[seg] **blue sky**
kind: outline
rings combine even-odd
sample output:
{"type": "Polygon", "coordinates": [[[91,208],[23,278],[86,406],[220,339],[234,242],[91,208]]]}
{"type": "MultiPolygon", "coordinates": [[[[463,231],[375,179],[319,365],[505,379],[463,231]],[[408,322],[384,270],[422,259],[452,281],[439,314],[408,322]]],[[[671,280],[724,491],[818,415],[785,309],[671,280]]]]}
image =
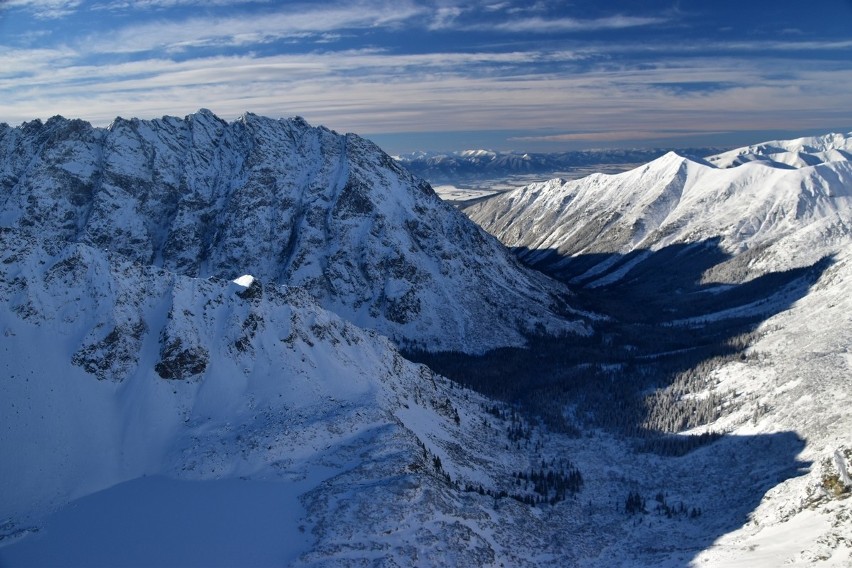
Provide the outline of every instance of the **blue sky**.
{"type": "Polygon", "coordinates": [[[302,116],[313,124],[371,137],[392,153],[424,149],[452,150],[476,147],[533,151],[624,146],[669,146],[745,144],[775,138],[852,129],[852,0],[817,0],[810,2],[700,0],[586,1],[477,0],[302,2],[191,0],[0,0],[0,120],[12,124],[59,114],[106,126],[115,116],[153,118],[168,115],[183,116],[205,106],[228,121],[247,111],[274,117],[302,116]]]}

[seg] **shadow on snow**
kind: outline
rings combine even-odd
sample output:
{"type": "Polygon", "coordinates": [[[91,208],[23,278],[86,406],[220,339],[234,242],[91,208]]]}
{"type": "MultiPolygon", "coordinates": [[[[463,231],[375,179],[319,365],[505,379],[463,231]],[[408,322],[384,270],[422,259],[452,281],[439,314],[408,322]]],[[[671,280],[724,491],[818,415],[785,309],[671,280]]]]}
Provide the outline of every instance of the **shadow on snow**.
{"type": "Polygon", "coordinates": [[[739,528],[769,488],[800,473],[810,465],[795,460],[805,444],[794,432],[741,437],[708,431],[700,436],[679,434],[738,410],[757,420],[770,409],[738,393],[718,391],[711,371],[734,360],[746,362],[753,356],[747,349],[757,338],[760,324],[804,297],[833,260],[827,257],[810,266],[747,278],[747,264],[758,251],[733,257],[720,247],[718,238],[695,243],[672,245],[656,251],[644,250],[625,254],[596,254],[565,257],[554,251],[516,249],[517,256],[528,265],[568,284],[574,293],[566,304],[605,316],[591,323],[595,333],[588,337],[530,336],[527,348],[501,348],[480,356],[452,353],[407,352],[407,356],[467,386],[507,402],[554,431],[580,436],[590,428],[602,428],[626,441],[638,452],[648,452],[673,458],[690,454],[690,458],[666,460],[675,475],[702,476],[696,483],[725,483],[733,477],[739,485],[718,498],[729,501],[713,519],[719,526],[690,549],[706,549],[718,536],[739,528]]]}

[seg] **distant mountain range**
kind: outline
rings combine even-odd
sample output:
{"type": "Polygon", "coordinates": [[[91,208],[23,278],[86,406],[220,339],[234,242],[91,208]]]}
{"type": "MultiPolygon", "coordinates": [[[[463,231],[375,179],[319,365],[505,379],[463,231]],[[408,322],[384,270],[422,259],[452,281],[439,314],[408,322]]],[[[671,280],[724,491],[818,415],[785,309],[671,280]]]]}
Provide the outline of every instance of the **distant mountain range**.
{"type": "MultiPolygon", "coordinates": [[[[416,152],[395,156],[397,161],[414,174],[428,180],[432,183],[452,183],[512,177],[523,174],[534,174],[555,175],[594,166],[599,171],[621,170],[625,164],[639,164],[656,159],[666,153],[667,149],[609,149],[576,151],[553,153],[527,153],[507,151],[500,152],[480,149],[451,152],[416,152]]],[[[722,149],[709,147],[678,150],[684,155],[700,157],[718,153],[722,149]]]]}

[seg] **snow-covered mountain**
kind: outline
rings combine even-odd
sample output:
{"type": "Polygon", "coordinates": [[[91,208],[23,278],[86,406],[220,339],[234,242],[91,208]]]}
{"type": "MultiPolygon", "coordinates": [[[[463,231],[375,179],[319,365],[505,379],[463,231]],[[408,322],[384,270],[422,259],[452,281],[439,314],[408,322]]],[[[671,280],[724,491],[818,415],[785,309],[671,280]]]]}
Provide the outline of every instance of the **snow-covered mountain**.
{"type": "Polygon", "coordinates": [[[196,565],[340,565],[380,553],[389,562],[439,564],[450,557],[460,565],[480,565],[482,561],[522,565],[512,532],[499,536],[514,514],[540,530],[544,524],[515,499],[502,499],[502,512],[490,518],[493,497],[463,490],[467,485],[518,492],[510,473],[531,469],[527,452],[508,448],[506,435],[485,424],[496,419],[482,410],[493,403],[403,359],[387,339],[359,329],[317,306],[305,292],[246,277],[231,281],[186,277],[83,244],[48,242],[9,228],[2,230],[0,329],[3,333],[0,390],[0,500],[2,507],[0,562],[4,565],[196,565]],[[44,525],[44,516],[72,501],[78,504],[44,525]],[[181,501],[193,492],[210,501],[206,506],[181,501]],[[110,523],[117,523],[115,539],[131,548],[107,543],[110,523]],[[92,494],[128,482],[102,498],[92,494]]]}
{"type": "Polygon", "coordinates": [[[0,224],[114,251],[140,263],[191,276],[229,278],[249,273],[265,281],[304,287],[325,307],[362,327],[376,329],[403,344],[472,351],[523,343],[524,331],[586,332],[582,322],[567,322],[555,312],[565,290],[521,266],[498,243],[436,197],[428,184],[411,176],[373,144],[352,134],[343,136],[323,128],[313,128],[300,119],[274,120],[247,114],[229,124],[204,110],[183,119],[171,117],[150,121],[116,119],[107,129],[93,128],[88,123],[56,117],[44,123],[33,121],[15,128],[0,125],[0,224]]]}
{"type": "MultiPolygon", "coordinates": [[[[670,153],[634,170],[616,175],[596,174],[568,182],[557,179],[520,188],[465,209],[471,218],[507,245],[521,249],[521,256],[531,263],[558,262],[558,272],[584,282],[604,278],[600,283],[611,282],[618,269],[625,273],[627,261],[635,265],[645,253],[673,245],[716,239],[727,253],[736,255],[750,250],[748,270],[754,272],[811,264],[848,240],[852,218],[852,161],[843,159],[794,168],[786,164],[803,160],[801,152],[775,153],[775,162],[760,160],[744,149],[710,158],[704,164],[670,153]],[[717,166],[735,154],[745,163],[732,167],[717,166]]],[[[798,141],[789,145],[795,148],[814,148],[798,141]]]]}
{"type": "Polygon", "coordinates": [[[729,167],[756,160],[767,161],[776,166],[788,166],[798,168],[836,161],[852,161],[852,132],[844,134],[840,133],[832,133],[820,136],[806,137],[790,140],[781,140],[771,141],[736,149],[709,157],[708,161],[720,167],[729,167]]]}
{"type": "Polygon", "coordinates": [[[234,281],[180,275],[80,243],[45,241],[16,228],[0,231],[0,329],[3,335],[0,362],[0,503],[0,563],[7,565],[356,566],[372,560],[387,565],[524,566],[613,563],[657,565],[663,560],[692,556],[741,520],[771,483],[741,483],[730,472],[787,476],[797,443],[794,437],[734,437],[689,461],[664,459],[648,453],[632,456],[630,469],[620,465],[630,446],[601,432],[578,438],[548,434],[504,404],[485,398],[402,358],[387,339],[359,329],[317,306],[307,293],[242,276],[234,281]],[[707,511],[706,520],[664,517],[637,530],[635,518],[619,508],[625,495],[634,490],[659,491],[707,511]],[[731,455],[744,450],[765,459],[756,470],[751,462],[731,463],[731,455]],[[698,464],[713,484],[696,488],[689,474],[698,464]],[[653,546],[662,552],[635,556],[653,546]]]}
{"type": "Polygon", "coordinates": [[[703,362],[697,375],[704,386],[685,391],[667,390],[671,400],[718,398],[721,414],[701,426],[679,431],[694,434],[713,431],[745,436],[793,433],[804,442],[798,457],[810,467],[773,488],[750,514],[748,522],[721,538],[694,558],[696,565],[812,565],[820,561],[836,567],[852,562],[852,539],[849,531],[852,452],[852,414],[849,410],[852,339],[850,291],[852,287],[852,166],[848,152],[851,135],[832,135],[760,144],[695,161],[670,153],[642,167],[614,176],[598,174],[567,182],[556,180],[527,186],[467,208],[466,213],[528,261],[574,284],[589,298],[604,298],[628,317],[640,317],[676,335],[693,336],[708,326],[737,328],[750,321],[750,343],[737,359],[703,362]]]}
{"type": "Polygon", "coordinates": [[[589,225],[571,239],[592,255],[542,265],[580,284],[571,305],[600,309],[593,335],[543,339],[529,351],[507,348],[480,358],[451,352],[449,361],[472,360],[481,380],[507,375],[509,388],[530,394],[578,431],[561,433],[542,425],[531,406],[494,401],[404,359],[389,340],[352,324],[365,321],[403,341],[435,341],[426,347],[483,349],[519,339],[518,329],[536,324],[578,330],[549,312],[549,296],[561,287],[518,267],[501,249],[362,139],[308,127],[301,120],[273,121],[248,115],[229,125],[203,111],[184,120],[118,121],[105,131],[62,119],[1,130],[3,160],[0,224],[0,565],[363,566],[623,566],[848,565],[852,558],[850,516],[852,323],[852,247],[847,229],[848,171],[837,161],[794,169],[756,162],[724,169],[670,155],[622,176],[592,176],[621,213],[608,222],[603,202],[581,192],[592,216],[572,219],[589,225]],[[432,328],[396,325],[380,299],[389,287],[410,285],[428,310],[457,310],[438,339],[432,328]],[[723,221],[738,207],[754,217],[751,230],[726,230],[723,221]],[[363,285],[380,315],[366,317],[353,306],[363,285]],[[708,349],[707,337],[722,343],[724,358],[702,355],[708,349]],[[396,275],[392,257],[414,266],[416,275],[396,275]],[[608,223],[598,240],[579,238],[597,223],[608,223]],[[653,313],[652,323],[618,320],[642,311],[653,313]],[[750,340],[739,345],[727,328],[744,328],[750,340]],[[520,352],[523,377],[504,365],[520,352]],[[667,225],[673,210],[692,229],[667,225]],[[654,344],[668,333],[681,349],[654,344]],[[632,428],[598,427],[597,418],[632,428]],[[714,171],[731,183],[711,183],[714,171]]]}
{"type": "MultiPolygon", "coordinates": [[[[750,435],[729,437],[677,460],[633,451],[629,444],[598,431],[579,438],[548,434],[504,405],[462,388],[402,358],[388,340],[360,330],[317,306],[305,292],[243,277],[234,282],[179,275],[82,244],[47,242],[13,229],[3,229],[0,265],[2,350],[0,392],[0,472],[3,522],[0,526],[0,564],[19,566],[69,565],[296,566],[356,566],[375,559],[387,565],[526,566],[572,565],[681,566],[703,550],[731,555],[750,545],[738,542],[710,547],[716,538],[743,524],[765,491],[795,472],[801,442],[794,435],[769,433],[761,422],[750,435]],[[700,517],[655,515],[643,525],[622,510],[623,498],[633,490],[705,511],[700,517]],[[559,499],[554,479],[576,471],[584,480],[559,499]],[[544,498],[552,502],[532,506],[524,500],[544,498]]],[[[793,485],[812,500],[786,500],[787,494],[764,503],[761,523],[822,500],[823,479],[837,467],[830,461],[793,485]]],[[[812,515],[820,524],[806,527],[816,554],[833,550],[823,540],[846,534],[832,524],[844,509],[829,499],[812,515]]],[[[792,384],[782,396],[797,396],[792,384]]]]}

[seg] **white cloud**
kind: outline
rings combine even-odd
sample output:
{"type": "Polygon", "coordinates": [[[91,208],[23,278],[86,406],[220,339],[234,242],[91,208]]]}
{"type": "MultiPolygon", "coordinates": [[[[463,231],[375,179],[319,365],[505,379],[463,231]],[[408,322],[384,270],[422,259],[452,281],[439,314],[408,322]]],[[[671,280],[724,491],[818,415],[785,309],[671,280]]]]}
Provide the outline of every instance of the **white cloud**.
{"type": "Polygon", "coordinates": [[[495,12],[502,11],[507,9],[511,7],[511,2],[497,2],[492,4],[487,4],[483,7],[486,11],[495,12]]]}
{"type": "Polygon", "coordinates": [[[608,17],[592,19],[531,17],[513,19],[505,22],[490,24],[482,24],[468,27],[467,29],[476,30],[486,30],[503,32],[524,33],[563,32],[576,32],[595,31],[611,29],[621,29],[661,24],[667,22],[667,18],[657,17],[640,17],[617,15],[608,17]]]}
{"type": "Polygon", "coordinates": [[[64,66],[70,64],[77,58],[76,52],[67,48],[22,49],[6,48],[0,44],[0,82],[5,78],[36,77],[44,73],[53,73],[55,69],[60,69],[64,66]]]}
{"type": "Polygon", "coordinates": [[[64,17],[75,12],[83,1],[80,0],[6,0],[0,3],[0,12],[4,9],[21,9],[29,11],[36,17],[42,19],[55,19],[64,17]]]}
{"type": "Polygon", "coordinates": [[[347,29],[366,29],[398,25],[410,19],[424,14],[424,10],[415,3],[395,2],[391,4],[383,2],[361,3],[357,2],[330,6],[293,6],[267,13],[196,17],[178,21],[173,20],[152,22],[124,27],[113,32],[94,35],[81,42],[81,50],[91,53],[136,53],[160,50],[182,50],[189,47],[210,46],[249,46],[289,37],[321,36],[347,29]]]}
{"type": "Polygon", "coordinates": [[[720,49],[735,50],[764,51],[763,50],[796,52],[797,51],[822,51],[845,50],[852,48],[852,40],[836,41],[830,41],[776,41],[754,42],[731,42],[716,44],[720,49]]]}
{"type": "Polygon", "coordinates": [[[530,4],[523,3],[520,5],[509,8],[507,11],[512,14],[525,13],[548,13],[549,7],[546,2],[540,0],[530,4]]]}
{"type": "Polygon", "coordinates": [[[743,41],[739,40],[727,41],[704,41],[657,43],[652,41],[633,44],[613,43],[597,47],[601,52],[620,53],[661,53],[668,54],[672,53],[691,54],[742,52],[752,52],[761,54],[771,52],[786,52],[795,53],[803,51],[832,51],[852,49],[852,40],[792,40],[788,41],[766,40],[743,41]]]}
{"type": "Polygon", "coordinates": [[[111,0],[111,1],[95,4],[92,9],[101,10],[126,10],[130,9],[134,10],[165,9],[178,7],[193,6],[207,7],[214,6],[230,6],[242,4],[257,3],[266,3],[271,0],[111,0]]]}
{"type": "Polygon", "coordinates": [[[611,65],[575,73],[534,73],[529,62],[569,63],[586,55],[573,52],[449,53],[394,55],[375,50],[256,57],[249,55],[211,57],[184,61],[156,58],[106,65],[53,65],[53,61],[70,55],[64,50],[41,50],[0,56],[0,68],[20,62],[0,77],[1,119],[11,123],[58,114],[81,117],[105,125],[117,115],[152,118],[166,114],[184,115],[205,106],[229,120],[246,111],[273,116],[303,115],[310,121],[343,131],[384,132],[471,130],[561,130],[584,140],[606,142],[628,135],[634,139],[679,132],[775,128],[820,128],[827,124],[849,124],[848,94],[852,89],[852,68],[832,68],[801,62],[797,72],[789,70],[789,61],[765,59],[757,61],[721,57],[660,60],[655,67],[641,69],[611,65]],[[720,90],[677,93],[654,85],[717,82],[731,86],[720,90]],[[786,70],[785,79],[769,80],[765,76],[773,71],[786,70]],[[30,73],[23,82],[18,75],[30,73]]]}
{"type": "Polygon", "coordinates": [[[453,27],[455,21],[463,12],[462,8],[455,6],[448,6],[446,7],[440,7],[435,11],[432,22],[429,26],[430,29],[436,30],[453,27]]]}

